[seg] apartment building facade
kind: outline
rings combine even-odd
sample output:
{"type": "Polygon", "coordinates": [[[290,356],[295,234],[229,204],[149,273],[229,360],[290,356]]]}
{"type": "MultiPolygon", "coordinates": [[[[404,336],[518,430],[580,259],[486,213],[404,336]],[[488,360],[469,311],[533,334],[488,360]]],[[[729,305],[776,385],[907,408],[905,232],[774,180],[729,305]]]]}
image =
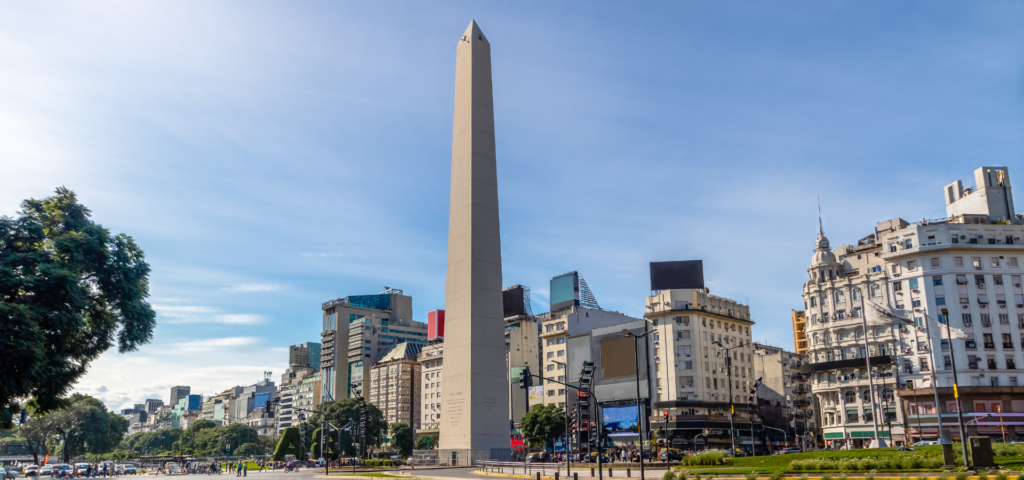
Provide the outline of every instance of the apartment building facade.
{"type": "Polygon", "coordinates": [[[421,385],[421,364],[416,360],[423,348],[423,344],[410,342],[402,342],[391,347],[370,370],[369,402],[377,406],[382,412],[388,424],[405,423],[415,430],[420,428],[420,401],[422,393],[421,385]]]}
{"type": "Polygon", "coordinates": [[[435,432],[439,430],[441,421],[441,406],[443,359],[443,338],[438,337],[433,339],[422,349],[417,358],[421,366],[421,418],[418,433],[424,433],[435,432]]]}
{"type": "Polygon", "coordinates": [[[646,299],[646,318],[653,323],[656,332],[653,336],[656,378],[655,422],[651,428],[664,431],[665,441],[680,447],[696,448],[694,437],[707,430],[712,434],[702,441],[728,448],[732,441],[729,429],[731,406],[735,406],[734,423],[745,425],[737,431],[737,447],[748,449],[758,444],[762,428],[760,418],[748,410],[750,391],[754,382],[752,328],[754,324],[750,316],[749,307],[730,299],[712,295],[707,288],[658,290],[646,299]],[[746,428],[749,423],[755,430],[753,440],[746,428]]]}
{"type": "Polygon", "coordinates": [[[766,431],[767,436],[776,441],[783,441],[787,439],[796,439],[804,450],[813,450],[820,434],[818,430],[817,407],[806,375],[800,373],[800,367],[809,363],[806,356],[768,345],[754,343],[754,375],[763,382],[757,391],[757,399],[761,418],[765,425],[784,431],[782,435],[777,431],[766,431]]]}

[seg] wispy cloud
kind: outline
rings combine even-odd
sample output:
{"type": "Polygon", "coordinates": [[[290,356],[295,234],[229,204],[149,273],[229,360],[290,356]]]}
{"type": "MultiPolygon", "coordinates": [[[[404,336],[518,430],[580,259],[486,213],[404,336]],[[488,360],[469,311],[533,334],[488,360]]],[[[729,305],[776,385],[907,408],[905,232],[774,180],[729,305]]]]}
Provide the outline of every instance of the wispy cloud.
{"type": "Polygon", "coordinates": [[[182,341],[172,345],[176,350],[187,352],[200,352],[215,351],[239,347],[247,347],[256,345],[260,343],[261,339],[254,337],[227,337],[221,338],[205,339],[182,341]]]}
{"type": "Polygon", "coordinates": [[[274,284],[254,283],[249,283],[247,284],[243,284],[222,288],[221,291],[228,293],[253,293],[277,291],[282,290],[283,286],[274,284]]]}
{"type": "Polygon", "coordinates": [[[173,324],[192,324],[203,323],[237,325],[250,325],[266,323],[268,319],[265,315],[260,314],[236,313],[224,313],[222,309],[216,307],[200,306],[154,304],[153,308],[157,313],[158,322],[173,324]]]}

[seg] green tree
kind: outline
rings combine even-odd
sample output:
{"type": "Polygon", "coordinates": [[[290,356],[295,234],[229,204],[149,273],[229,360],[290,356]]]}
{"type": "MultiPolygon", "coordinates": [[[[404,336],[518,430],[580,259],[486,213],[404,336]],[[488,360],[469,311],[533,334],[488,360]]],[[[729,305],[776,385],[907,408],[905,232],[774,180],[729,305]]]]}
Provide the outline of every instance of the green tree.
{"type": "Polygon", "coordinates": [[[172,448],[173,443],[177,441],[184,431],[179,429],[169,428],[150,432],[141,432],[126,438],[121,442],[118,448],[123,449],[128,449],[137,451],[141,454],[149,454],[157,450],[166,450],[172,448]]]}
{"type": "Polygon", "coordinates": [[[245,443],[233,452],[237,456],[246,456],[244,457],[263,455],[264,452],[257,443],[245,443]]]}
{"type": "Polygon", "coordinates": [[[393,448],[397,449],[399,455],[406,456],[410,455],[414,445],[413,432],[409,425],[404,423],[396,423],[391,426],[391,436],[390,440],[393,448]]]}
{"type": "Polygon", "coordinates": [[[112,451],[121,442],[128,427],[127,420],[113,412],[108,412],[104,404],[91,396],[75,394],[69,398],[70,406],[66,409],[70,416],[66,418],[62,425],[67,436],[64,444],[70,455],[89,454],[102,454],[112,451]]]}
{"type": "Polygon", "coordinates": [[[522,428],[523,434],[530,444],[533,445],[540,443],[546,447],[550,444],[552,447],[556,439],[562,437],[565,433],[565,415],[563,409],[553,405],[533,407],[522,419],[522,428]]]}
{"type": "Polygon", "coordinates": [[[427,433],[419,435],[416,441],[416,449],[423,450],[436,449],[439,442],[439,433],[427,433]]]}
{"type": "Polygon", "coordinates": [[[86,371],[90,363],[116,342],[121,353],[132,351],[151,340],[156,314],[147,302],[149,266],[144,260],[143,252],[128,235],[114,235],[90,219],[91,211],[80,204],[72,191],[61,186],[51,198],[24,200],[18,218],[0,217],[0,333],[0,371],[4,372],[0,385],[0,428],[12,428],[14,415],[21,410],[19,400],[25,399],[33,414],[41,415],[65,405],[63,397],[86,371]]]}
{"type": "Polygon", "coordinates": [[[199,457],[210,457],[223,455],[223,450],[229,446],[232,451],[240,448],[242,444],[258,442],[259,438],[258,432],[250,426],[242,424],[232,424],[230,425],[203,429],[197,433],[192,454],[199,457]]]}
{"type": "MultiPolygon", "coordinates": [[[[335,401],[328,401],[321,404],[318,412],[310,415],[307,421],[307,432],[306,445],[311,445],[312,431],[320,427],[321,412],[332,425],[343,428],[351,422],[354,426],[359,424],[361,416],[360,409],[362,402],[354,398],[345,398],[335,401]]],[[[379,445],[382,439],[388,430],[388,425],[381,410],[375,405],[367,403],[366,440],[366,445],[379,445]]],[[[353,446],[354,440],[350,432],[343,432],[341,442],[346,455],[357,455],[353,446]]]]}

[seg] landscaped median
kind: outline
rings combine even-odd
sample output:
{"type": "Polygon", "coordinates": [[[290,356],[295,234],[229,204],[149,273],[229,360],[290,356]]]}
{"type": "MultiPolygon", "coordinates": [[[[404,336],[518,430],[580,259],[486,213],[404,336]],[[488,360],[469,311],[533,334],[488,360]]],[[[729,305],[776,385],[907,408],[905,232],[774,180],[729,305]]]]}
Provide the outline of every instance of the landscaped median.
{"type": "MultiPolygon", "coordinates": [[[[675,469],[677,480],[707,480],[709,475],[759,475],[774,478],[781,476],[805,478],[807,474],[813,479],[834,480],[848,480],[843,472],[855,473],[856,479],[877,480],[892,478],[900,480],[924,480],[925,476],[913,474],[920,472],[941,472],[943,465],[941,445],[915,447],[914,451],[900,451],[895,448],[865,449],[837,451],[833,450],[753,457],[731,458],[721,451],[704,453],[685,457],[675,469]],[[883,472],[887,474],[876,477],[869,472],[883,472]],[[679,474],[686,474],[685,479],[680,479],[679,474]]],[[[1019,480],[1020,470],[1024,470],[1024,444],[994,444],[993,449],[996,463],[1002,473],[991,473],[978,480],[1019,480]]],[[[963,461],[960,444],[955,444],[953,449],[957,457],[957,465],[962,469],[963,461]]],[[[947,480],[968,480],[952,475],[947,480]]],[[[941,475],[932,475],[927,478],[941,478],[941,475]]]]}

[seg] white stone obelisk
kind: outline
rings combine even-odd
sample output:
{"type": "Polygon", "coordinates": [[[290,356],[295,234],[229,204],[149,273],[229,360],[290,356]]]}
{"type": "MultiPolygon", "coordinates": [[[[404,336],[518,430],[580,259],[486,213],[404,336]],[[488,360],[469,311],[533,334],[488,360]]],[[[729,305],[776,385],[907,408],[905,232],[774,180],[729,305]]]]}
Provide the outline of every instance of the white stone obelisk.
{"type": "Polygon", "coordinates": [[[468,464],[471,460],[499,458],[509,451],[508,388],[506,369],[502,296],[502,274],[490,53],[489,42],[473,20],[457,45],[448,250],[445,304],[446,320],[444,347],[442,412],[440,434],[440,460],[444,463],[451,462],[454,452],[457,464],[468,464]]]}

